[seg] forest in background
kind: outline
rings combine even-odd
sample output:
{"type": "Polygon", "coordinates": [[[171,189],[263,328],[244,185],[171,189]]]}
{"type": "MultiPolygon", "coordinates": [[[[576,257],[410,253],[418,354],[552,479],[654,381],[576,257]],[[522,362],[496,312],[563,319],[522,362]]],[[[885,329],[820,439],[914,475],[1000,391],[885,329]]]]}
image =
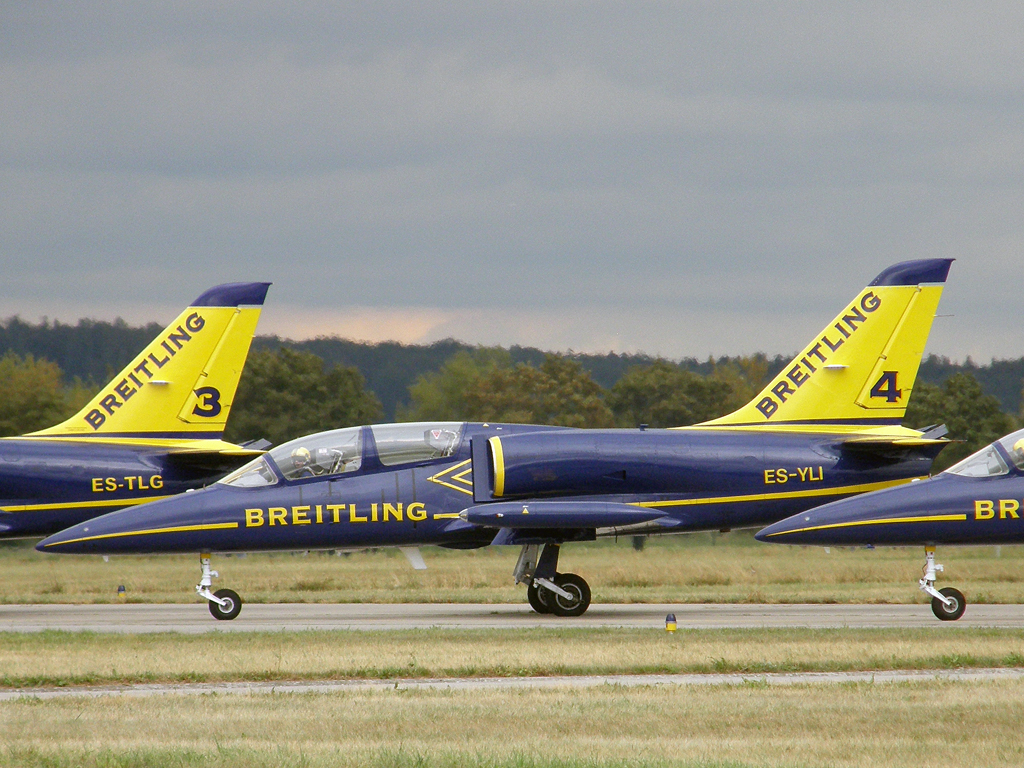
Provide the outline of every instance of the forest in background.
{"type": "MultiPolygon", "coordinates": [[[[749,401],[792,357],[760,355],[672,361],[641,354],[555,354],[529,347],[484,348],[447,339],[430,345],[370,344],[329,337],[297,342],[270,336],[257,336],[243,375],[225,436],[234,441],[264,437],[276,443],[314,431],[377,421],[408,420],[481,420],[553,424],[584,427],[681,426],[720,416],[749,401]]],[[[34,324],[13,318],[0,322],[0,435],[19,434],[51,425],[71,415],[163,329],[156,322],[137,328],[125,323],[83,320],[74,325],[45,321],[34,324]]],[[[1024,359],[957,363],[932,354],[923,361],[905,423],[916,428],[944,421],[958,443],[946,449],[936,466],[946,466],[1021,424],[1024,359]]]]}
{"type": "MultiPolygon", "coordinates": [[[[15,317],[0,321],[0,358],[8,353],[48,360],[59,366],[68,384],[76,380],[95,389],[103,385],[164,328],[160,325],[131,326],[120,320],[112,322],[83,319],[74,325],[48,321],[29,323],[15,317]]],[[[478,347],[450,339],[427,345],[408,345],[392,342],[370,344],[333,337],[296,341],[261,335],[254,339],[252,350],[275,350],[283,346],[317,355],[328,365],[355,367],[382,404],[384,419],[394,419],[400,406],[410,404],[409,388],[419,376],[437,370],[457,352],[473,352],[478,347]]],[[[918,380],[939,386],[956,373],[969,373],[977,380],[983,392],[999,400],[1001,410],[1013,414],[1020,414],[1024,365],[1024,357],[979,364],[969,359],[962,364],[932,353],[923,359],[918,380]]],[[[570,352],[559,355],[577,361],[601,387],[611,388],[631,366],[649,365],[662,358],[641,354],[595,354],[570,352]]],[[[687,358],[669,363],[679,368],[707,377],[717,366],[744,358],[724,356],[712,361],[687,358]]],[[[531,347],[513,346],[508,349],[512,362],[540,366],[547,352],[531,347]]],[[[768,377],[775,375],[793,356],[757,357],[766,363],[768,377]]]]}

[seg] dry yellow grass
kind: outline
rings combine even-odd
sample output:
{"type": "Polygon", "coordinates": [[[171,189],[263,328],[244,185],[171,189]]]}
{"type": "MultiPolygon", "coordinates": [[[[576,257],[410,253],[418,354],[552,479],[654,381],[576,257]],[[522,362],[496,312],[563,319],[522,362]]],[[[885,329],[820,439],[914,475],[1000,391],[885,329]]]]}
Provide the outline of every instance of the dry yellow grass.
{"type": "Polygon", "coordinates": [[[1005,629],[967,629],[939,626],[912,630],[850,629],[720,630],[681,630],[674,635],[651,629],[534,629],[517,631],[424,629],[399,632],[358,631],[128,635],[60,632],[0,634],[0,683],[7,687],[144,682],[205,682],[251,680],[316,680],[333,679],[670,673],[871,670],[1024,666],[1024,631],[1005,629]]]}
{"type": "Polygon", "coordinates": [[[911,684],[843,685],[768,688],[764,686],[619,688],[449,692],[431,691],[346,692],[334,694],[184,697],[172,695],[138,700],[122,699],[23,701],[0,704],[3,746],[0,762],[10,765],[85,766],[156,765],[249,766],[257,765],[346,766],[481,765],[522,766],[868,766],[954,765],[966,768],[1022,765],[1024,744],[1019,738],[1020,714],[1024,705],[1024,682],[1002,682],[982,684],[928,682],[911,684]]]}
{"type": "MultiPolygon", "coordinates": [[[[649,539],[643,552],[635,552],[626,541],[564,546],[559,569],[580,573],[592,584],[595,602],[926,602],[916,585],[924,559],[920,549],[821,549],[758,544],[747,532],[712,537],[706,534],[649,539]]],[[[512,585],[511,572],[519,550],[510,546],[455,552],[432,547],[424,549],[428,571],[414,571],[396,549],[337,556],[324,553],[215,557],[214,566],[222,575],[214,584],[236,589],[246,602],[523,602],[525,589],[512,585]]],[[[98,557],[46,555],[22,546],[0,549],[0,603],[115,602],[118,585],[125,585],[129,602],[189,602],[196,599],[192,588],[199,578],[198,558],[191,556],[116,557],[107,562],[98,557]]],[[[1024,602],[1024,547],[939,548],[939,559],[947,568],[939,585],[957,585],[971,602],[1024,602]]]]}

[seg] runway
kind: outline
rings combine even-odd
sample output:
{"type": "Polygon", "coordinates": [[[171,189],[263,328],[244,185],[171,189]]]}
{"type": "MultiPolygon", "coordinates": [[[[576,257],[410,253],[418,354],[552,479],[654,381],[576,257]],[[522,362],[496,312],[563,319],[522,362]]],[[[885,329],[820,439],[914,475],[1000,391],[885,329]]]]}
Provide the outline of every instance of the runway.
{"type": "Polygon", "coordinates": [[[969,605],[963,618],[956,622],[941,622],[933,616],[929,605],[705,604],[594,604],[583,617],[567,618],[537,615],[525,604],[246,604],[233,622],[213,619],[204,603],[180,605],[111,604],[107,605],[0,605],[0,632],[36,632],[52,630],[128,633],[176,632],[183,633],[324,630],[397,630],[434,627],[456,629],[518,629],[540,627],[615,627],[664,629],[666,614],[674,613],[679,629],[738,628],[846,628],[979,627],[1024,628],[1024,605],[969,605]]]}

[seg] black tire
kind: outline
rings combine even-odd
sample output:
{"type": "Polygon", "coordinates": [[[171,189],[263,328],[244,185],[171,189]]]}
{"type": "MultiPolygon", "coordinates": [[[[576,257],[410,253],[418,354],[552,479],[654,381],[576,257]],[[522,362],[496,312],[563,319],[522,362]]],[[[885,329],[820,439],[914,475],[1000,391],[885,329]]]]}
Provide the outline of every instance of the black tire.
{"type": "Polygon", "coordinates": [[[573,599],[569,600],[556,593],[551,592],[547,598],[551,608],[551,613],[557,616],[566,617],[572,617],[579,616],[586,612],[591,602],[591,591],[587,582],[576,574],[567,573],[557,575],[553,583],[573,595],[573,599]]]}
{"type": "Polygon", "coordinates": [[[953,603],[948,606],[937,598],[933,598],[932,603],[932,609],[935,616],[943,621],[955,621],[962,617],[966,608],[966,601],[963,594],[958,589],[946,587],[938,591],[953,603]]]}
{"type": "Polygon", "coordinates": [[[231,589],[222,589],[215,592],[214,596],[227,602],[223,606],[210,600],[208,604],[210,612],[215,619],[222,620],[231,620],[238,616],[242,606],[242,602],[239,595],[231,589]]]}
{"type": "Polygon", "coordinates": [[[553,611],[549,601],[553,595],[549,590],[532,583],[528,588],[527,593],[528,601],[531,607],[536,613],[544,615],[549,614],[553,611]]]}

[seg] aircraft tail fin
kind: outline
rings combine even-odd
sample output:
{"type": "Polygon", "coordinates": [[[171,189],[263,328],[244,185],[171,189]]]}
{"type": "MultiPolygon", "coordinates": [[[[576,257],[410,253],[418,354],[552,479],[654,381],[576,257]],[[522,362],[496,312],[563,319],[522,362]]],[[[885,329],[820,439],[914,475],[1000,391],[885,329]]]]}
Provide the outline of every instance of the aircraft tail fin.
{"type": "Polygon", "coordinates": [[[241,374],[270,283],[236,283],[217,286],[205,292],[188,307],[78,413],[61,424],[36,432],[32,436],[165,439],[221,439],[241,374]]]}
{"type": "Polygon", "coordinates": [[[899,424],[904,417],[933,320],[952,259],[929,259],[899,263],[883,271],[772,380],[751,402],[732,413],[705,423],[711,426],[787,425],[885,426],[899,424]]]}

